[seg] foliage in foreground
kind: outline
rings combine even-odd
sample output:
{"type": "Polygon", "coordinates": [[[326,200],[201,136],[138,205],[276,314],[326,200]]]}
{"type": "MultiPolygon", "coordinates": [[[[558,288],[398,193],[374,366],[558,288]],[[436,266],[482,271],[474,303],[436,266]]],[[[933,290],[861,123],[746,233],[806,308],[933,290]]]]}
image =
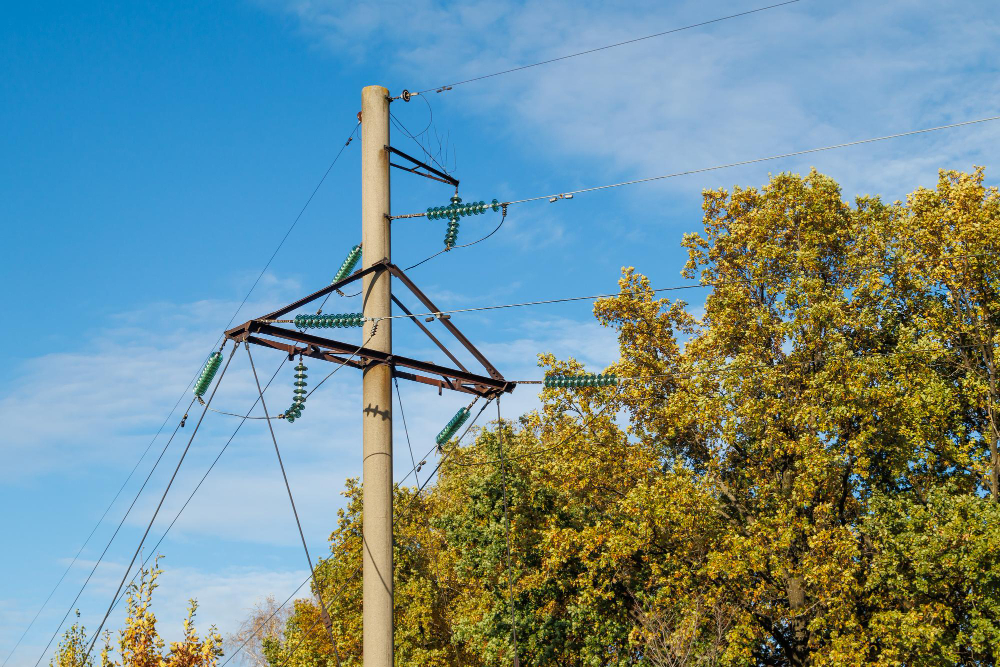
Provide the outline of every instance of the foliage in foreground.
{"type": "MultiPolygon", "coordinates": [[[[434,487],[397,491],[396,602],[397,665],[512,665],[509,583],[513,579],[513,615],[522,665],[995,665],[1000,645],[1000,509],[998,498],[997,414],[1000,392],[996,355],[1000,342],[1000,198],[976,173],[942,173],[936,190],[917,189],[906,201],[888,204],[870,196],[844,203],[837,183],[820,174],[774,176],[765,187],[704,192],[704,231],[684,238],[690,257],[684,273],[710,287],[701,317],[695,317],[682,302],[657,298],[646,278],[626,268],[619,296],[596,303],[595,316],[618,333],[621,359],[608,370],[633,379],[614,388],[544,389],[540,411],[486,427],[467,448],[451,444],[434,487]],[[513,561],[507,574],[503,488],[510,504],[513,561]]],[[[328,631],[314,602],[300,599],[281,636],[269,638],[264,651],[272,667],[335,665],[331,634],[343,665],[361,665],[361,488],[352,480],[346,491],[349,500],[318,573],[332,622],[328,631]]],[[[543,356],[540,364],[563,373],[581,369],[579,364],[543,356]]]]}
{"type": "MultiPolygon", "coordinates": [[[[123,628],[118,632],[117,651],[112,646],[110,632],[105,631],[99,657],[100,667],[216,667],[222,652],[222,638],[212,626],[204,637],[199,636],[194,624],[197,602],[191,599],[187,617],[183,622],[183,640],[171,643],[168,650],[164,651],[165,642],[158,633],[157,620],[151,608],[153,591],[158,587],[157,579],[161,572],[157,563],[148,569],[143,568],[137,581],[129,585],[126,615],[123,628]]],[[[50,667],[95,667],[95,657],[91,651],[85,628],[77,622],[65,633],[54,657],[50,662],[50,667]]]]}

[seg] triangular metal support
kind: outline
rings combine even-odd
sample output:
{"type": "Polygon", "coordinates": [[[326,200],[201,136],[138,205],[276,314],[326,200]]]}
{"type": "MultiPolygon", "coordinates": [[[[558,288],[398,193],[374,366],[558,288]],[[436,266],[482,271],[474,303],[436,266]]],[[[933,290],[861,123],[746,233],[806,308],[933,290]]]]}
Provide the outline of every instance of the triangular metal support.
{"type": "Polygon", "coordinates": [[[291,358],[298,355],[339,363],[356,368],[363,368],[371,364],[389,364],[397,377],[446,389],[490,397],[513,391],[517,383],[505,380],[499,372],[447,317],[437,318],[454,338],[483,366],[487,375],[469,372],[438,338],[393,295],[393,301],[449,358],[459,368],[453,368],[367,348],[279,326],[274,321],[330,293],[359,280],[370,273],[387,271],[396,278],[432,313],[441,313],[427,296],[396,266],[387,260],[383,260],[279,309],[226,331],[225,337],[238,341],[244,341],[285,352],[291,358]]]}

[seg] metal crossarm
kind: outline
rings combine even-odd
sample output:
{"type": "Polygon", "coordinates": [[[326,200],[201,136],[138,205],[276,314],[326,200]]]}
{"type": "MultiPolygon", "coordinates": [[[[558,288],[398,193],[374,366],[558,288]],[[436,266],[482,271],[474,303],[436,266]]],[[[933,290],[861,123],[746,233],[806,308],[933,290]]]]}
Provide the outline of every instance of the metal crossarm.
{"type": "Polygon", "coordinates": [[[431,300],[394,264],[383,260],[262,317],[253,319],[224,333],[227,338],[281,351],[291,358],[300,355],[362,369],[373,364],[385,364],[391,366],[395,377],[422,383],[437,387],[439,392],[445,389],[489,397],[512,392],[517,383],[506,380],[488,360],[459,330],[448,318],[438,318],[445,328],[485,370],[486,374],[470,372],[447,347],[394,296],[393,300],[423,332],[457,367],[450,367],[352,344],[276,325],[274,321],[346,285],[359,280],[368,274],[385,270],[396,278],[431,312],[439,311],[431,300]]]}

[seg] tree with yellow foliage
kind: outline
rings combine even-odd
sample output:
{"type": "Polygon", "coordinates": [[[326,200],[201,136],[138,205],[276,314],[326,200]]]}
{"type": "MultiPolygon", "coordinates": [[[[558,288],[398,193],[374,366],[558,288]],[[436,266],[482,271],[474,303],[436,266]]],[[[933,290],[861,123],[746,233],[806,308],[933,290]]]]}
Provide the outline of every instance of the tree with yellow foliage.
{"type": "MultiPolygon", "coordinates": [[[[686,236],[687,278],[700,280],[707,292],[703,313],[696,318],[685,303],[658,298],[645,276],[625,268],[618,295],[595,304],[596,319],[617,332],[620,358],[609,370],[624,379],[617,386],[542,390],[542,408],[513,421],[492,422],[466,446],[449,445],[436,484],[423,491],[399,489],[396,501],[396,665],[512,665],[515,651],[522,665],[986,665],[1000,659],[1000,523],[998,442],[1000,317],[1000,196],[978,169],[970,174],[942,172],[936,190],[919,189],[902,203],[866,196],[847,203],[835,181],[819,173],[774,175],[763,187],[705,191],[703,230],[686,236]],[[509,504],[512,562],[506,560],[504,496],[509,504]],[[512,615],[519,644],[512,646],[512,615]]],[[[360,665],[361,489],[350,481],[347,504],[318,573],[343,665],[360,665]]],[[[274,639],[268,657],[272,667],[332,665],[328,636],[312,601],[299,601],[281,639],[274,639]]],[[[541,355],[539,364],[555,373],[583,372],[578,362],[541,355]]]]}
{"type": "MultiPolygon", "coordinates": [[[[118,633],[118,654],[116,658],[111,645],[111,632],[104,632],[104,643],[100,657],[100,667],[216,667],[222,654],[222,638],[212,626],[204,637],[199,636],[193,624],[198,602],[191,599],[187,618],[183,622],[183,639],[171,643],[169,650],[164,652],[165,643],[158,633],[157,620],[151,608],[153,591],[158,587],[157,580],[162,571],[158,567],[159,557],[151,567],[141,569],[139,578],[129,586],[124,626],[118,633]]],[[[66,632],[55,656],[50,663],[50,667],[93,667],[94,659],[87,656],[88,642],[84,628],[76,623],[66,632]]]]}

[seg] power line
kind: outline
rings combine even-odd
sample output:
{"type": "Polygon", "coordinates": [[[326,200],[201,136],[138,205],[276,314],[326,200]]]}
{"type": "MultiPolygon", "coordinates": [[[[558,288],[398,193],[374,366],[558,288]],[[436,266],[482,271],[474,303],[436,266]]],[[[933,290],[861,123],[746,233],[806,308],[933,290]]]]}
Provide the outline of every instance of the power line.
{"type": "MultiPolygon", "coordinates": [[[[522,302],[417,313],[402,315],[393,315],[380,318],[367,318],[371,320],[411,319],[417,317],[438,317],[452,314],[544,305],[619,297],[628,293],[620,292],[522,302]]],[[[699,282],[652,289],[648,292],[655,293],[696,289],[714,288],[731,285],[751,285],[751,280],[735,281],[699,282]]],[[[891,262],[892,267],[981,257],[991,255],[991,253],[967,253],[948,257],[891,262]]],[[[862,270],[881,267],[881,263],[844,267],[845,272],[862,270]]],[[[268,323],[294,323],[295,320],[277,319],[275,320],[259,320],[268,323]]]]}
{"type": "Polygon", "coordinates": [[[115,604],[116,599],[121,591],[131,569],[135,562],[172,485],[186,456],[213,399],[231,362],[236,350],[235,343],[233,349],[220,372],[218,379],[194,428],[191,436],[182,454],[153,514],[130,562],[114,595],[111,602],[88,647],[84,663],[86,663],[103,627],[115,604]]]}
{"type": "Polygon", "coordinates": [[[109,549],[151,478],[180,428],[181,419],[160,453],[118,525],[109,539],[68,608],[43,650],[36,661],[35,667],[39,665],[63,626],[109,549]]]}
{"type": "Polygon", "coordinates": [[[244,341],[244,345],[246,349],[259,394],[260,401],[265,415],[274,446],[279,466],[287,492],[309,568],[316,590],[317,599],[323,612],[322,616],[328,631],[338,667],[340,667],[341,662],[331,626],[325,613],[326,608],[323,602],[322,591],[320,584],[316,577],[315,569],[308,548],[307,543],[294,500],[293,495],[270,418],[264,399],[263,391],[258,378],[248,342],[244,341]]]}
{"type": "MultiPolygon", "coordinates": [[[[27,627],[22,633],[0,667],[4,667],[12,656],[34,624],[70,571],[73,567],[88,544],[112,508],[146,456],[167,423],[184,397],[182,394],[145,449],[121,486],[118,490],[89,534],[69,564],[36,613],[27,627]]],[[[69,610],[56,630],[53,637],[57,635],[69,613],[69,610]]],[[[162,457],[162,453],[153,468],[150,472],[150,476],[162,457]]],[[[71,611],[76,601],[74,598],[74,602],[69,606],[71,611]]],[[[135,501],[131,504],[134,506],[135,501]]],[[[52,644],[50,639],[49,645],[52,644]]],[[[147,477],[147,483],[149,478],[147,477]]]]}
{"type": "Polygon", "coordinates": [[[442,254],[453,250],[472,246],[486,240],[494,235],[503,225],[507,216],[506,207],[504,207],[501,219],[497,226],[489,233],[473,242],[455,246],[447,247],[404,269],[406,271],[413,269],[442,254]]]}
{"type": "MultiPolygon", "coordinates": [[[[157,433],[148,445],[121,487],[90,534],[85,541],[44,602],[17,642],[0,667],[5,667],[6,663],[14,653],[37,619],[49,601],[79,557],[93,535],[99,527],[124,488],[128,483],[138,467],[162,430],[163,426],[167,423],[186,393],[197,377],[197,372],[188,384],[167,416],[157,433]]],[[[273,253],[237,308],[226,327],[228,329],[250,297],[252,293],[291,233],[297,224],[331,171],[340,158],[343,152],[353,139],[359,125],[358,123],[348,137],[348,138],[326,170],[284,235],[273,253]]],[[[53,636],[57,636],[60,629],[68,616],[68,611],[57,628],[53,636]]],[[[36,664],[36,667],[44,656],[53,641],[51,639],[36,664]]],[[[74,605],[79,596],[84,591],[82,587],[73,602],[74,605]]],[[[88,582],[93,574],[92,570],[86,581],[88,582]]],[[[128,512],[124,518],[123,516],[122,522],[127,518],[128,512]]],[[[153,470],[150,471],[150,476],[155,469],[155,464],[153,470]]],[[[102,561],[99,558],[97,565],[102,561]]],[[[219,340],[216,344],[222,339],[221,335],[219,340]]],[[[134,507],[135,499],[132,504],[134,507]]],[[[106,553],[107,547],[104,548],[106,553]]]]}
{"type": "MultiPolygon", "coordinates": [[[[275,609],[268,618],[261,622],[258,626],[248,637],[219,667],[225,667],[249,642],[294,596],[312,577],[307,577],[284,602],[275,609]]],[[[448,450],[437,464],[431,474],[423,484],[419,486],[401,514],[393,519],[394,523],[406,517],[413,506],[416,499],[433,477],[452,450],[448,450]]],[[[335,593],[329,604],[336,601],[349,583],[363,570],[359,564],[348,576],[335,593]]],[[[455,442],[460,442],[472,428],[480,416],[493,399],[488,399],[455,442]]],[[[299,639],[287,653],[292,656],[319,621],[318,619],[303,631],[299,639]]],[[[396,488],[416,469],[415,468],[396,484],[396,488]]]]}
{"type": "Polygon", "coordinates": [[[533,63],[504,70],[456,82],[419,91],[411,95],[421,95],[433,91],[440,93],[457,86],[535,67],[639,42],[720,22],[757,13],[795,3],[800,0],[788,0],[788,1],[713,19],[628,40],[533,63]]]}
{"type": "Polygon", "coordinates": [[[227,325],[224,330],[228,330],[253,291],[294,229],[320,188],[346,148],[352,141],[360,124],[360,120],[336,155],[311,193],[263,268],[227,325]]]}
{"type": "MultiPolygon", "coordinates": [[[[770,156],[713,166],[603,185],[503,202],[505,206],[537,201],[547,199],[552,202],[573,197],[574,195],[627,186],[724,169],[832,150],[939,131],[1000,120],[1000,115],[977,119],[888,135],[770,156]]],[[[390,216],[395,219],[426,217],[426,212],[390,216]]]]}
{"type": "Polygon", "coordinates": [[[411,459],[414,474],[418,485],[419,485],[419,477],[415,475],[419,472],[419,468],[413,452],[412,446],[405,418],[401,396],[398,383],[398,378],[393,374],[393,379],[395,388],[406,439],[411,459]]]}
{"type": "MultiPolygon", "coordinates": [[[[145,567],[155,556],[161,544],[182,514],[222,456],[234,439],[246,421],[256,406],[260,399],[256,398],[246,413],[229,438],[188,496],[183,504],[151,550],[149,555],[142,562],[140,569],[145,567]]],[[[272,376],[264,387],[265,393],[287,360],[284,357],[272,376]]],[[[125,596],[124,590],[115,602],[113,608],[117,606],[125,596]]],[[[133,575],[132,582],[139,575],[138,571],[133,575]]]]}

